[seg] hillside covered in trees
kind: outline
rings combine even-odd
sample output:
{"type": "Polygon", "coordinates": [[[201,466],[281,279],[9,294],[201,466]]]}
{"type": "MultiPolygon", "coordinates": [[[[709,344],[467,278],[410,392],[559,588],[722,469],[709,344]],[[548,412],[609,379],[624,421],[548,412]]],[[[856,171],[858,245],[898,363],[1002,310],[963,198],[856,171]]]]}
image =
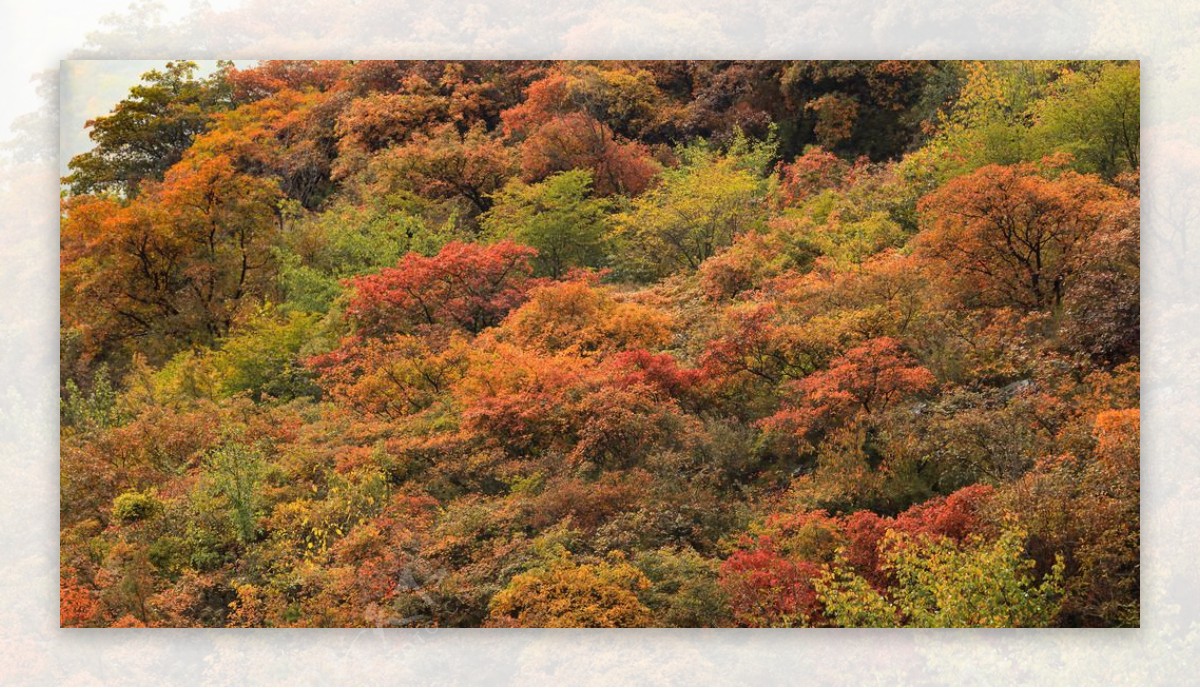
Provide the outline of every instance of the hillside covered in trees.
{"type": "Polygon", "coordinates": [[[110,113],[90,123],[94,149],[73,159],[63,186],[61,238],[61,621],[64,626],[1138,626],[1139,616],[1139,73],[1137,62],[505,62],[279,61],[204,76],[184,61],[148,73],[110,113]]]}

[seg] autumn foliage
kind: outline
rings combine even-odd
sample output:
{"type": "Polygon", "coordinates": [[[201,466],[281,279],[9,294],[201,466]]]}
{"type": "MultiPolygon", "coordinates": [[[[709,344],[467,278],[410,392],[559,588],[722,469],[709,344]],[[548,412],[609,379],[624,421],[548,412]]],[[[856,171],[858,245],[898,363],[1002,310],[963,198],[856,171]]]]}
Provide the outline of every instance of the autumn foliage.
{"type": "Polygon", "coordinates": [[[96,149],[72,160],[62,203],[60,624],[75,627],[449,627],[1136,626],[1139,622],[1139,227],[1136,62],[793,61],[270,61],[201,78],[188,62],[150,72],[110,114],[91,123],[96,149]]]}

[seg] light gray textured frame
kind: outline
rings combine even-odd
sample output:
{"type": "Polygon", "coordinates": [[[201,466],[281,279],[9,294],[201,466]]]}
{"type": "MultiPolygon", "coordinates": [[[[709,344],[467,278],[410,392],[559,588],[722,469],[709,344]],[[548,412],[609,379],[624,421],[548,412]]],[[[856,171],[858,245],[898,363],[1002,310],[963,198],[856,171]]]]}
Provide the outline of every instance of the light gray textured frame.
{"type": "Polygon", "coordinates": [[[1140,58],[1143,76],[1143,473],[1143,628],[1135,630],[881,631],[857,630],[568,631],[528,630],[337,630],[323,631],[62,630],[58,629],[57,224],[56,104],[53,95],[0,150],[0,480],[0,682],[27,684],[759,684],[1193,684],[1200,680],[1200,471],[1196,434],[1200,421],[1200,275],[1194,225],[1200,212],[1200,4],[1075,0],[968,3],[957,0],[843,0],[718,2],[702,0],[445,3],[323,0],[246,0],[230,11],[181,8],[170,20],[145,3],[118,13],[70,55],[33,55],[27,65],[6,65],[31,72],[58,58],[591,58],[1140,58]]]}

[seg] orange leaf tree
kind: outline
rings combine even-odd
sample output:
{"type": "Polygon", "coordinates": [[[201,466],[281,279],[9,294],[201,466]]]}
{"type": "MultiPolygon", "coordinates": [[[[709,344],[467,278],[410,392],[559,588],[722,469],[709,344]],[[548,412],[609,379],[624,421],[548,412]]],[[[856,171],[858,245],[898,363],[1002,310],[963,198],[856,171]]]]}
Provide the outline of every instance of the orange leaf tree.
{"type": "Polygon", "coordinates": [[[968,305],[1009,306],[1038,310],[1059,306],[1088,256],[1093,238],[1116,222],[1129,220],[1121,208],[1131,201],[1127,195],[1096,177],[1069,172],[1052,179],[1030,164],[1008,166],[990,165],[951,181],[919,203],[925,231],[918,244],[921,254],[930,259],[943,280],[953,286],[968,305]]]}

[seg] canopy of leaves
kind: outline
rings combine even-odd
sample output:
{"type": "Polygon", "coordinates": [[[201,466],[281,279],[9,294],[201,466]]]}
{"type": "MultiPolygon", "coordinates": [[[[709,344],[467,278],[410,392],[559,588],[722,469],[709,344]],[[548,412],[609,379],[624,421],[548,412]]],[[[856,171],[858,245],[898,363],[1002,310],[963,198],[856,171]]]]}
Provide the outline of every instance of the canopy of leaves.
{"type": "Polygon", "coordinates": [[[61,623],[68,626],[291,627],[1136,626],[1140,620],[1138,64],[1124,61],[269,61],[200,79],[188,62],[149,72],[124,101],[91,125],[96,149],[73,160],[61,207],[61,623]]]}

